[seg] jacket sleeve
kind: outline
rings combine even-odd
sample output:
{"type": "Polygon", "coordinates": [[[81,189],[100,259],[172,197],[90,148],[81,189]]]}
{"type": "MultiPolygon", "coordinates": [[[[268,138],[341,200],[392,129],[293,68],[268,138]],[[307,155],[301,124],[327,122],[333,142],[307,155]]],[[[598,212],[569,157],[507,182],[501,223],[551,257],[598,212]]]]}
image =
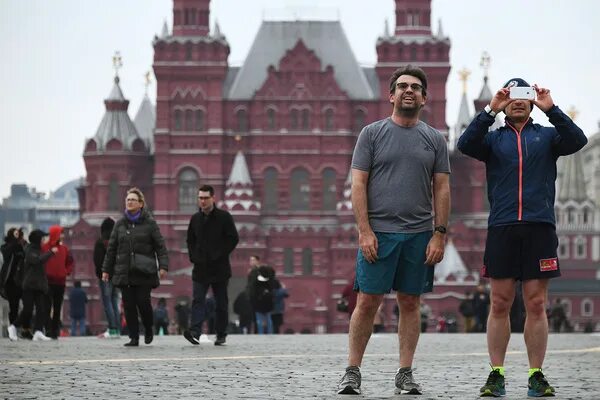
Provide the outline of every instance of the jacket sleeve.
{"type": "Polygon", "coordinates": [[[588,141],[583,131],[565,114],[555,105],[546,113],[546,114],[552,124],[556,129],[556,131],[553,142],[554,151],[557,156],[560,156],[572,154],[583,148],[588,141]]]}
{"type": "Polygon", "coordinates": [[[224,226],[224,244],[225,244],[224,248],[225,252],[229,255],[235,248],[239,242],[239,238],[237,230],[231,214],[227,213],[224,226]]]}
{"type": "Polygon", "coordinates": [[[193,263],[192,257],[196,240],[196,236],[193,228],[195,217],[193,215],[188,226],[186,243],[187,242],[188,255],[189,261],[193,263]]]}
{"type": "Polygon", "coordinates": [[[151,220],[151,232],[152,238],[154,245],[154,250],[158,258],[159,264],[159,268],[162,269],[168,270],[169,261],[168,256],[168,252],[165,243],[165,241],[161,233],[158,225],[155,220],[151,220]]]}
{"type": "Polygon", "coordinates": [[[118,248],[118,221],[111,233],[108,243],[106,253],[103,264],[102,268],[102,272],[108,273],[111,277],[114,273],[114,269],[116,260],[116,256],[118,248]]]}
{"type": "Polygon", "coordinates": [[[495,119],[484,111],[482,111],[474,118],[459,139],[457,146],[460,151],[466,155],[482,161],[486,161],[489,155],[490,147],[486,139],[487,134],[490,126],[494,123],[495,119]]]}
{"type": "Polygon", "coordinates": [[[55,254],[51,251],[48,251],[42,254],[41,255],[39,250],[31,250],[26,252],[25,257],[25,262],[30,265],[34,264],[43,263],[45,263],[49,259],[55,254]]]}

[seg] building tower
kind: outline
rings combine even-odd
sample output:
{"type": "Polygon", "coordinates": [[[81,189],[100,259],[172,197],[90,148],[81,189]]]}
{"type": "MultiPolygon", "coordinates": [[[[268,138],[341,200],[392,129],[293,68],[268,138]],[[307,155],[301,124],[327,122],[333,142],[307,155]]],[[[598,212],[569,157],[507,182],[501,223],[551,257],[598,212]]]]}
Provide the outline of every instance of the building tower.
{"type": "Polygon", "coordinates": [[[421,119],[442,132],[447,136],[448,132],[445,115],[446,103],[445,87],[450,68],[449,57],[450,39],[444,35],[440,20],[437,33],[433,35],[431,27],[431,0],[395,0],[396,20],[394,34],[390,35],[386,25],[383,36],[378,38],[376,49],[378,58],[376,70],[380,88],[380,97],[381,101],[379,111],[381,117],[389,116],[391,112],[391,107],[388,100],[389,96],[389,79],[395,69],[411,64],[422,68],[426,73],[428,78],[427,103],[421,115],[421,119]]]}

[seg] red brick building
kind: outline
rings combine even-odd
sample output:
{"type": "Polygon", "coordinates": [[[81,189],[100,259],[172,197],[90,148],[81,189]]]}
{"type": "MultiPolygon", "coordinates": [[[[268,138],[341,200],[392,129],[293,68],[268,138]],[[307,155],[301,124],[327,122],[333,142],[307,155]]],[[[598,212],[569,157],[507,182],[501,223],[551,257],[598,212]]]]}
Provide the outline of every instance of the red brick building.
{"type": "MultiPolygon", "coordinates": [[[[289,288],[284,330],[316,332],[339,332],[347,330],[347,315],[335,311],[335,304],[343,287],[352,279],[358,240],[349,198],[349,168],[355,141],[363,125],[390,115],[388,78],[395,69],[410,63],[421,67],[429,74],[428,101],[422,118],[447,136],[445,87],[450,67],[450,39],[443,35],[441,26],[435,34],[431,28],[431,0],[396,0],[396,23],[392,34],[386,29],[376,43],[377,61],[375,67],[360,67],[339,21],[263,21],[243,66],[235,67],[228,65],[229,44],[217,25],[209,29],[210,0],[174,0],[172,32],[165,26],[160,37],[154,37],[154,71],[157,81],[156,111],[146,96],[133,123],[127,114],[128,104],[116,79],[109,97],[105,100],[106,112],[94,137],[87,142],[83,155],[88,176],[80,189],[81,220],[71,228],[70,242],[78,265],[75,278],[83,281],[92,297],[88,315],[94,332],[106,326],[92,266],[92,246],[99,234],[99,224],[106,215],[119,216],[127,188],[135,185],[142,189],[165,237],[170,256],[169,279],[153,292],[153,298],[165,297],[174,319],[173,307],[177,301],[191,298],[191,268],[184,239],[190,216],[196,211],[196,188],[204,183],[215,186],[218,205],[232,213],[240,234],[240,242],[232,257],[233,277],[230,283],[230,304],[246,283],[249,255],[256,254],[275,268],[281,281],[289,288]]],[[[445,264],[438,266],[436,291],[425,298],[437,314],[455,310],[465,291],[478,283],[487,225],[484,165],[453,151],[452,156],[452,241],[445,264]]],[[[392,313],[394,300],[386,300],[387,325],[395,325],[392,313]]],[[[489,89],[477,100],[488,101],[489,89]]]]}

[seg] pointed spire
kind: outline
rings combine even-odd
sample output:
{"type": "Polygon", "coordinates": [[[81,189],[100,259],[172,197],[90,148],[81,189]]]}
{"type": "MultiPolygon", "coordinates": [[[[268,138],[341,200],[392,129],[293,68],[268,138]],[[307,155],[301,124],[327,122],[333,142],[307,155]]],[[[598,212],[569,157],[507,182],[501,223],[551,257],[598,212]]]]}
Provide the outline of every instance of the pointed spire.
{"type": "Polygon", "coordinates": [[[252,185],[252,182],[248,168],[243,152],[241,150],[237,152],[233,165],[231,173],[226,185],[240,185],[244,186],[248,185],[252,185]]]}
{"type": "Polygon", "coordinates": [[[240,149],[236,154],[229,178],[226,184],[226,189],[224,199],[219,205],[233,214],[235,214],[237,210],[245,213],[250,212],[258,213],[261,207],[261,203],[255,200],[253,190],[253,183],[251,179],[248,167],[243,153],[240,149]]]}
{"type": "Polygon", "coordinates": [[[151,153],[154,153],[154,130],[156,122],[156,118],[155,107],[146,93],[140,105],[133,122],[139,135],[145,142],[151,153]]]}
{"type": "Polygon", "coordinates": [[[220,26],[217,20],[215,20],[213,35],[213,37],[217,38],[218,39],[222,38],[223,36],[221,32],[220,26]]]}
{"type": "Polygon", "coordinates": [[[163,25],[161,34],[161,38],[166,38],[169,36],[169,32],[167,22],[167,21],[165,18],[163,25]]]}
{"type": "Polygon", "coordinates": [[[384,38],[388,38],[390,37],[389,22],[387,18],[386,18],[384,22],[384,29],[383,36],[384,38]]]}
{"type": "Polygon", "coordinates": [[[450,276],[452,276],[459,281],[461,281],[468,275],[468,271],[463,261],[452,240],[449,239],[445,249],[443,261],[436,265],[434,276],[436,281],[445,281],[450,276]]]}
{"type": "Polygon", "coordinates": [[[484,51],[481,56],[480,65],[482,67],[484,74],[483,82],[483,86],[480,92],[479,96],[477,100],[480,101],[488,101],[493,98],[493,94],[488,85],[488,79],[490,66],[491,62],[491,58],[488,52],[484,51]]]}
{"type": "Polygon", "coordinates": [[[438,19],[438,27],[437,38],[441,40],[442,39],[444,39],[444,34],[442,26],[442,20],[440,19],[438,19]]]}

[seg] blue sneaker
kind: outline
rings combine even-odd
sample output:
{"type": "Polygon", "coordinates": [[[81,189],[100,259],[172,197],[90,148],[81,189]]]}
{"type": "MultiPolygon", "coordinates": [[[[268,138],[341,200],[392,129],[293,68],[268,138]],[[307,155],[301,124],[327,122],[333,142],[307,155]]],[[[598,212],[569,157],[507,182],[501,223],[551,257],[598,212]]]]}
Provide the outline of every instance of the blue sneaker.
{"type": "Polygon", "coordinates": [[[551,397],[555,396],[555,390],[548,382],[541,371],[537,371],[528,379],[528,397],[551,397]]]}
{"type": "Polygon", "coordinates": [[[501,375],[499,369],[493,369],[490,373],[487,380],[485,385],[480,388],[480,397],[502,397],[506,395],[505,384],[505,380],[503,375],[501,375]]]}

